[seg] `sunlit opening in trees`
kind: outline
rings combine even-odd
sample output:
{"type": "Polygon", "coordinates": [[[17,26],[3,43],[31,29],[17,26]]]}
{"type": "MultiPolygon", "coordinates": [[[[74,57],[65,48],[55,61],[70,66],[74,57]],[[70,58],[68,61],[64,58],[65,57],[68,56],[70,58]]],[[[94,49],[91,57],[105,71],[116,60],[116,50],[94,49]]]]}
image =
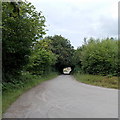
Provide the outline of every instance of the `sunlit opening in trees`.
{"type": "Polygon", "coordinates": [[[70,74],[71,70],[72,71],[71,67],[67,67],[63,69],[63,73],[66,74],[70,74]]]}

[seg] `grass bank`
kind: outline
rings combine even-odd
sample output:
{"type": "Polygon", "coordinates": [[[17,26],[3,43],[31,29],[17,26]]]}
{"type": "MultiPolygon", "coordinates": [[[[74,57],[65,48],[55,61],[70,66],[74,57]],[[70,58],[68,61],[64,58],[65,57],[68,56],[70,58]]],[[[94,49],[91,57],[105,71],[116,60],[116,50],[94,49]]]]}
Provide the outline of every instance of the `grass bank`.
{"type": "Polygon", "coordinates": [[[80,82],[92,85],[99,86],[103,87],[110,88],[118,89],[118,77],[112,76],[106,76],[94,75],[84,74],[76,73],[72,76],[74,76],[76,80],[80,81],[80,82]]]}
{"type": "Polygon", "coordinates": [[[23,76],[24,82],[19,83],[21,82],[19,82],[14,84],[15,85],[11,84],[7,84],[6,86],[6,90],[3,91],[2,96],[2,113],[4,113],[9,106],[22,94],[26,91],[35,86],[43,82],[44,81],[52,79],[58,76],[58,73],[51,73],[43,76],[39,76],[31,75],[27,73],[28,74],[24,74],[23,76]]]}

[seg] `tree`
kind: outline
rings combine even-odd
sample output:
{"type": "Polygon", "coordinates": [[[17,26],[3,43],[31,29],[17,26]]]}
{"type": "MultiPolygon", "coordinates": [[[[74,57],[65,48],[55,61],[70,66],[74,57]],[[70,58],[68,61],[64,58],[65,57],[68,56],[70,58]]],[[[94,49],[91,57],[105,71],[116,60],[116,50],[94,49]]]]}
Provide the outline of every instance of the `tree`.
{"type": "Polygon", "coordinates": [[[51,66],[55,64],[56,60],[56,56],[50,51],[46,51],[45,49],[37,49],[36,52],[34,52],[30,58],[30,62],[28,66],[27,70],[33,74],[40,75],[42,75],[50,72],[51,68],[51,66]]]}
{"type": "Polygon", "coordinates": [[[33,41],[34,43],[37,39],[42,37],[45,33],[45,17],[41,15],[41,12],[39,13],[35,11],[35,8],[31,3],[27,2],[14,2],[16,3],[10,2],[3,2],[2,5],[3,10],[2,11],[2,39],[2,50],[3,56],[2,54],[3,60],[3,80],[6,81],[10,81],[9,77],[12,76],[18,76],[25,65],[28,63],[30,54],[31,54],[31,48],[33,45],[33,41]]]}
{"type": "Polygon", "coordinates": [[[30,63],[28,65],[27,70],[33,74],[40,75],[41,75],[51,72],[51,69],[53,65],[55,65],[57,57],[52,51],[51,52],[50,45],[51,41],[47,39],[42,39],[44,40],[41,40],[35,43],[33,47],[32,54],[30,57],[30,63]]]}
{"type": "Polygon", "coordinates": [[[81,64],[81,68],[85,73],[96,74],[100,74],[105,75],[110,74],[117,75],[118,73],[118,41],[114,39],[109,39],[109,38],[101,40],[96,40],[92,38],[90,38],[88,42],[86,42],[88,43],[82,46],[80,51],[78,51],[79,55],[79,61],[81,64]]]}
{"type": "Polygon", "coordinates": [[[82,56],[81,55],[82,50],[84,47],[83,45],[82,47],[78,47],[77,50],[75,50],[73,57],[73,62],[75,65],[74,73],[75,72],[79,72],[77,71],[81,72],[80,71],[82,72],[82,68],[81,59],[82,56]]]}
{"type": "Polygon", "coordinates": [[[49,36],[44,39],[49,39],[51,41],[50,44],[50,48],[52,52],[58,56],[57,61],[55,65],[55,68],[62,73],[64,67],[70,67],[68,66],[74,67],[73,58],[72,56],[74,55],[74,48],[71,44],[69,40],[65,38],[60,35],[57,35],[53,36],[49,36]]]}

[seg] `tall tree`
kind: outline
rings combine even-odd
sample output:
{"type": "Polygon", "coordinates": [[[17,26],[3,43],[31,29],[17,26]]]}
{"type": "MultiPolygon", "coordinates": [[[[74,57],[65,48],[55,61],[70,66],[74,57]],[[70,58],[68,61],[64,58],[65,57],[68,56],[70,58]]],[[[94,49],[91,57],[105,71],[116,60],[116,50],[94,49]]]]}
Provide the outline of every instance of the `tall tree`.
{"type": "Polygon", "coordinates": [[[45,18],[46,17],[42,16],[41,11],[40,13],[36,12],[35,8],[31,3],[27,2],[3,2],[2,5],[2,39],[3,37],[2,42],[3,49],[2,47],[3,59],[3,80],[5,81],[9,81],[9,77],[11,76],[15,76],[19,74],[23,68],[23,66],[27,64],[28,62],[31,51],[31,48],[33,44],[37,39],[43,37],[41,36],[45,34],[45,18]]]}
{"type": "Polygon", "coordinates": [[[74,48],[71,44],[69,40],[65,38],[60,35],[57,35],[53,36],[49,36],[46,38],[51,40],[50,46],[52,46],[51,48],[52,52],[56,54],[58,56],[57,61],[55,66],[57,70],[58,69],[61,73],[62,72],[64,67],[68,67],[69,66],[73,67],[74,65],[72,57],[73,58],[72,56],[74,55],[74,48]]]}

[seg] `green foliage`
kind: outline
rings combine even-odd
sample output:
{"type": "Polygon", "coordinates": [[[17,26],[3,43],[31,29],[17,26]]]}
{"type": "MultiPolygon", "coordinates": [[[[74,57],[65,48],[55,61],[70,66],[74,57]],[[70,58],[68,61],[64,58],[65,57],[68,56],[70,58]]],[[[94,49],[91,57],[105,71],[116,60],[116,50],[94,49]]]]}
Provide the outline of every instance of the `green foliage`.
{"type": "Polygon", "coordinates": [[[33,73],[36,74],[43,74],[49,71],[50,71],[51,68],[55,68],[60,72],[62,72],[64,67],[71,66],[73,66],[74,65],[72,60],[73,60],[74,49],[72,45],[71,47],[70,41],[66,39],[60,35],[61,36],[57,35],[54,35],[56,36],[49,36],[41,40],[36,42],[33,47],[33,53],[31,57],[30,58],[31,61],[29,65],[27,70],[28,70],[33,73]]]}
{"type": "Polygon", "coordinates": [[[49,47],[53,53],[57,55],[57,61],[55,67],[55,68],[61,72],[62,72],[63,68],[66,67],[70,66],[74,66],[73,59],[74,52],[74,48],[73,47],[68,39],[66,39],[60,35],[54,35],[56,36],[51,37],[53,36],[49,36],[44,39],[49,39],[50,41],[49,47]]]}
{"type": "Polygon", "coordinates": [[[74,54],[72,59],[75,66],[74,71],[74,72],[78,72],[78,71],[82,72],[81,67],[82,67],[81,60],[81,55],[82,47],[78,47],[80,48],[77,48],[77,50],[75,50],[74,54]]]}
{"type": "Polygon", "coordinates": [[[27,2],[3,2],[2,5],[2,44],[3,56],[2,54],[3,60],[3,80],[8,82],[11,79],[8,77],[17,76],[18,76],[23,68],[29,61],[29,57],[31,53],[31,47],[33,46],[33,42],[34,42],[44,34],[45,34],[45,30],[44,29],[45,25],[44,24],[45,20],[44,16],[41,15],[41,13],[37,13],[34,6],[27,2]]]}
{"type": "Polygon", "coordinates": [[[50,72],[50,70],[51,66],[55,64],[56,60],[56,58],[55,53],[54,55],[51,51],[47,51],[44,49],[37,49],[36,51],[35,49],[35,53],[34,51],[32,55],[30,58],[30,64],[28,66],[27,70],[28,70],[34,74],[40,75],[50,72]]]}
{"type": "Polygon", "coordinates": [[[90,39],[89,39],[88,43],[84,45],[80,48],[77,51],[76,56],[79,56],[79,60],[77,60],[77,61],[81,67],[80,67],[85,73],[96,74],[106,75],[108,74],[117,75],[118,73],[118,41],[114,39],[110,39],[108,38],[104,40],[95,40],[92,38],[90,39]]]}
{"type": "Polygon", "coordinates": [[[52,41],[49,39],[45,38],[39,41],[36,42],[38,43],[35,43],[33,51],[37,50],[37,49],[41,50],[39,49],[44,49],[48,51],[51,51],[52,49],[52,44],[51,46],[52,41]]]}
{"type": "Polygon", "coordinates": [[[32,52],[32,55],[30,57],[30,63],[28,65],[27,70],[32,73],[35,74],[40,75],[48,73],[52,71],[52,66],[56,63],[57,57],[52,51],[51,52],[50,45],[51,41],[47,39],[43,39],[43,40],[38,41],[35,43],[34,44],[32,52]]]}

